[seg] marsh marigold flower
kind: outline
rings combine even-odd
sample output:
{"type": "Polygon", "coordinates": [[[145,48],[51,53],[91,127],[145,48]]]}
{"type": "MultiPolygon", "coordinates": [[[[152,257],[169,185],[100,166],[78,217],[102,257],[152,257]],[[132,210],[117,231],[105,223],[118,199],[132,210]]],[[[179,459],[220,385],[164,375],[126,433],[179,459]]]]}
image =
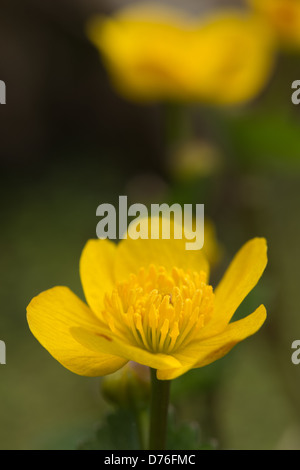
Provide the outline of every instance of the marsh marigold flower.
{"type": "Polygon", "coordinates": [[[270,25],[278,39],[279,43],[283,46],[289,48],[300,48],[300,0],[248,0],[250,4],[256,12],[258,12],[266,22],[270,25]]]}
{"type": "Polygon", "coordinates": [[[253,99],[264,87],[270,76],[273,63],[273,38],[265,24],[255,15],[233,10],[216,13],[206,18],[195,19],[176,10],[163,8],[154,4],[149,6],[134,6],[125,8],[108,17],[94,17],[88,24],[88,36],[100,52],[115,87],[121,94],[130,99],[139,101],[156,100],[197,101],[219,104],[233,104],[240,103],[253,99]]]}
{"type": "Polygon", "coordinates": [[[266,320],[266,310],[262,304],[255,312],[242,319],[232,322],[233,314],[261,277],[267,262],[267,251],[265,238],[255,238],[246,243],[235,256],[223,278],[215,289],[209,284],[209,267],[202,251],[186,251],[185,240],[173,239],[169,240],[133,239],[127,238],[116,244],[108,240],[91,240],[87,242],[80,260],[80,274],[87,305],[66,287],[55,287],[40,294],[31,301],[27,309],[27,319],[32,333],[54,358],[71,371],[84,376],[102,376],[114,372],[122,367],[130,360],[157,370],[157,378],[161,380],[174,379],[191,369],[205,366],[224,356],[238,343],[256,332],[266,320]]]}

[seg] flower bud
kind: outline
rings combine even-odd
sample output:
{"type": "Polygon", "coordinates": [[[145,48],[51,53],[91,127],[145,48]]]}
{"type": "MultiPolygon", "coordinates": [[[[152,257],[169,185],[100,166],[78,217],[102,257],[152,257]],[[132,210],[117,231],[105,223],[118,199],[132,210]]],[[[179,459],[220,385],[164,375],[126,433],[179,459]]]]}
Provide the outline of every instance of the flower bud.
{"type": "Polygon", "coordinates": [[[101,384],[101,391],[105,400],[114,405],[123,408],[128,408],[143,409],[148,405],[150,396],[150,372],[149,367],[138,364],[130,360],[123,368],[112,374],[103,378],[101,384]]]}

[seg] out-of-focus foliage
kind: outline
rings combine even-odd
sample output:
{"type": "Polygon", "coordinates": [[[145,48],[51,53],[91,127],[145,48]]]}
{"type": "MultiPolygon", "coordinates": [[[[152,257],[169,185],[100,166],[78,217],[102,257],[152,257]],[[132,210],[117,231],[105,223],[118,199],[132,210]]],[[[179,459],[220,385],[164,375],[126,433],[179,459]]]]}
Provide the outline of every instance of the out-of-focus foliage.
{"type": "MultiPolygon", "coordinates": [[[[130,410],[118,409],[108,413],[104,418],[92,436],[83,440],[78,446],[78,450],[135,450],[141,448],[139,437],[139,432],[134,415],[130,410]]],[[[167,450],[209,450],[216,448],[217,443],[213,441],[203,441],[203,437],[201,431],[197,422],[188,422],[178,423],[175,417],[174,411],[170,410],[168,422],[168,427],[167,450]]]]}
{"type": "Polygon", "coordinates": [[[102,419],[102,421],[93,436],[82,441],[78,446],[78,450],[135,450],[140,448],[140,443],[138,437],[138,432],[134,418],[130,410],[118,409],[118,410],[110,413],[102,419]]]}

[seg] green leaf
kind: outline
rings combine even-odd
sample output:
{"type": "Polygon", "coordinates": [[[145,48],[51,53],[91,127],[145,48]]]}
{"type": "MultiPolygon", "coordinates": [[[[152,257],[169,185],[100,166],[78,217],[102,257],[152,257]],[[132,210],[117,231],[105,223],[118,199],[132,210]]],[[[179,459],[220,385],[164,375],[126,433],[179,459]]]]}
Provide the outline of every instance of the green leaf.
{"type": "Polygon", "coordinates": [[[119,409],[108,414],[98,428],[93,436],[83,442],[78,446],[78,450],[139,450],[138,430],[132,413],[129,410],[119,409]]]}
{"type": "Polygon", "coordinates": [[[239,162],[249,163],[253,166],[262,168],[285,169],[300,169],[300,151],[299,128],[300,122],[297,114],[289,109],[283,109],[279,107],[270,109],[264,109],[260,108],[252,110],[247,113],[238,115],[228,116],[223,124],[227,132],[227,137],[230,142],[231,148],[239,162]]]}
{"type": "Polygon", "coordinates": [[[167,450],[213,450],[215,447],[213,442],[203,442],[200,426],[197,422],[184,422],[180,423],[176,421],[175,413],[172,410],[169,414],[168,432],[167,441],[167,450]]]}

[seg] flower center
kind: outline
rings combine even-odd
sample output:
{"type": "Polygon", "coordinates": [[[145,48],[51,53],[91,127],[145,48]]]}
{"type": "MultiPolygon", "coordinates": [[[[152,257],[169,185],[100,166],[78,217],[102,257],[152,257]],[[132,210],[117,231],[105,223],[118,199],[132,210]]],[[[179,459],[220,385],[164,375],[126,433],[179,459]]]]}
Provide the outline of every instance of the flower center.
{"type": "Polygon", "coordinates": [[[174,267],[169,275],[165,268],[151,265],[148,269],[141,268],[137,275],[131,274],[129,280],[118,284],[111,294],[105,294],[104,304],[103,319],[114,334],[126,339],[140,347],[156,353],[169,353],[174,352],[185,343],[189,341],[210,320],[214,306],[214,296],[212,287],[206,284],[206,273],[187,272],[174,267]]]}

